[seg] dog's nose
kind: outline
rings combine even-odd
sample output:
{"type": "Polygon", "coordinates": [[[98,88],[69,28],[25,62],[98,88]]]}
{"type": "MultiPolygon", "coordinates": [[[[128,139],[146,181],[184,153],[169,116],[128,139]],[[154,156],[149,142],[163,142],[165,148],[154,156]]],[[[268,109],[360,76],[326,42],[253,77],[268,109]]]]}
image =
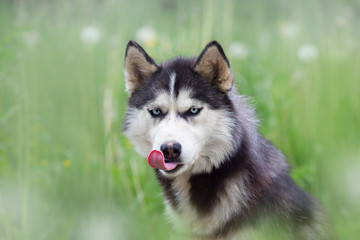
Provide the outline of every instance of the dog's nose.
{"type": "Polygon", "coordinates": [[[160,149],[163,153],[165,158],[168,159],[176,159],[180,156],[181,152],[181,144],[177,142],[169,142],[161,145],[160,149]]]}

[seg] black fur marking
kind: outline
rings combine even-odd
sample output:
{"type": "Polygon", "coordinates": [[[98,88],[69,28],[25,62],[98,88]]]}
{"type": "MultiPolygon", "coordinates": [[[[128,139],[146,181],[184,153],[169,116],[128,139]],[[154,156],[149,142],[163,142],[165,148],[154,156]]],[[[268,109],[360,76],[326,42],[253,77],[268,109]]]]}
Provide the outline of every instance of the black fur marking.
{"type": "Polygon", "coordinates": [[[284,206],[288,206],[286,210],[291,214],[291,219],[295,222],[300,224],[311,221],[313,219],[312,212],[312,199],[310,195],[306,192],[299,188],[291,178],[289,175],[285,174],[279,177],[278,176],[278,181],[274,184],[272,190],[267,192],[266,198],[274,201],[280,197],[281,197],[283,201],[274,203],[280,205],[284,206]]]}
{"type": "Polygon", "coordinates": [[[248,153],[246,152],[246,148],[241,148],[239,152],[229,160],[223,162],[223,163],[219,168],[215,169],[210,173],[198,174],[191,177],[190,180],[191,187],[190,192],[191,196],[190,198],[192,203],[197,210],[200,215],[204,215],[211,214],[214,208],[218,202],[225,188],[224,183],[231,178],[233,178],[241,174],[247,174],[250,172],[255,172],[255,170],[250,169],[248,153]]]}
{"type": "Polygon", "coordinates": [[[160,67],[159,70],[156,72],[148,79],[138,88],[133,92],[128,100],[128,105],[139,109],[141,108],[150,101],[154,99],[159,88],[159,87],[155,85],[157,79],[162,77],[162,71],[160,67]]]}
{"type": "MultiPolygon", "coordinates": [[[[226,94],[222,93],[218,88],[202,78],[200,75],[193,70],[194,66],[195,60],[194,58],[190,59],[186,58],[177,58],[167,62],[162,65],[165,70],[170,73],[174,72],[176,75],[174,90],[174,92],[176,98],[181,90],[190,90],[191,94],[190,97],[196,99],[209,105],[213,109],[217,109],[229,106],[230,102],[226,94]]],[[[166,91],[171,91],[168,87],[166,91]]]]}

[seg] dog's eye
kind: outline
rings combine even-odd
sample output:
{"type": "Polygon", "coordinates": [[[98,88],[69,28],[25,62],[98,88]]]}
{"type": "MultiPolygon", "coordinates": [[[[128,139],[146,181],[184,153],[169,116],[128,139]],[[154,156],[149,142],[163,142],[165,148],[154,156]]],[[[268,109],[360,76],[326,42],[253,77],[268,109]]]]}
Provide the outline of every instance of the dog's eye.
{"type": "Polygon", "coordinates": [[[156,117],[160,117],[162,114],[161,110],[159,108],[155,108],[150,110],[149,111],[151,115],[151,116],[156,117]]]}
{"type": "Polygon", "coordinates": [[[191,107],[186,113],[187,116],[194,116],[200,113],[201,109],[202,108],[191,107]]]}

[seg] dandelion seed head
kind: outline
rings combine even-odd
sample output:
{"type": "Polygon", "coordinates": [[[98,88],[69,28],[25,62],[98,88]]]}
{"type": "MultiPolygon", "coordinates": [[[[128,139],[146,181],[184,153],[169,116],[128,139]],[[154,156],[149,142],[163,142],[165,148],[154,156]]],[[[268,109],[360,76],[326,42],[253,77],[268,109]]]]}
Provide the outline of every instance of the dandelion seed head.
{"type": "Polygon", "coordinates": [[[310,62],[316,60],[318,56],[318,50],[316,46],[309,44],[307,44],[300,47],[299,48],[297,52],[297,53],[299,60],[303,61],[304,62],[310,62]]]}
{"type": "Polygon", "coordinates": [[[118,216],[115,220],[113,216],[107,216],[103,214],[98,213],[83,220],[79,228],[79,240],[97,240],[104,239],[108,240],[127,239],[126,235],[121,226],[121,219],[119,222],[118,216]]]}
{"type": "Polygon", "coordinates": [[[247,58],[249,54],[249,49],[247,45],[241,42],[233,42],[229,47],[229,55],[232,57],[236,59],[243,60],[247,59],[247,58]]]}
{"type": "Polygon", "coordinates": [[[358,156],[351,156],[346,158],[354,159],[353,162],[357,164],[353,164],[352,166],[345,170],[347,189],[349,193],[350,196],[354,202],[358,202],[358,199],[360,199],[360,184],[359,186],[360,178],[360,155],[356,155],[358,156]]]}
{"type": "Polygon", "coordinates": [[[23,41],[27,46],[32,47],[37,45],[40,39],[39,33],[35,30],[31,30],[33,31],[28,31],[23,34],[23,41]]]}
{"type": "Polygon", "coordinates": [[[83,28],[80,33],[80,38],[83,43],[87,45],[93,45],[99,42],[101,38],[101,33],[99,29],[93,26],[88,26],[84,28],[83,28]]]}
{"type": "Polygon", "coordinates": [[[296,36],[298,33],[298,27],[294,22],[288,21],[287,22],[283,22],[280,26],[279,31],[282,36],[289,39],[296,37],[296,36]]]}
{"type": "Polygon", "coordinates": [[[335,24],[339,27],[343,27],[345,26],[347,21],[346,20],[343,16],[337,16],[335,19],[335,24]]]}
{"type": "Polygon", "coordinates": [[[150,48],[155,46],[157,42],[157,36],[155,31],[152,27],[148,26],[144,26],[144,27],[139,28],[136,33],[136,40],[142,44],[146,45],[144,46],[150,48]]]}

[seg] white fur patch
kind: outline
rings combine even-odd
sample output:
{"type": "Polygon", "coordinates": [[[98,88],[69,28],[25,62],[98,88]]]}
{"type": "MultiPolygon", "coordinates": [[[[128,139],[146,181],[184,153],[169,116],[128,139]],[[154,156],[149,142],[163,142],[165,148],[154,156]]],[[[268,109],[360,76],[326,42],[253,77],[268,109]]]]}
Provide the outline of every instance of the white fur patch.
{"type": "Polygon", "coordinates": [[[128,81],[129,77],[129,76],[126,70],[124,70],[125,82],[125,86],[126,92],[130,93],[130,89],[128,81]]]}
{"type": "Polygon", "coordinates": [[[173,100],[174,96],[174,90],[176,77],[176,73],[172,73],[170,76],[169,86],[170,92],[170,96],[173,100]]]}

